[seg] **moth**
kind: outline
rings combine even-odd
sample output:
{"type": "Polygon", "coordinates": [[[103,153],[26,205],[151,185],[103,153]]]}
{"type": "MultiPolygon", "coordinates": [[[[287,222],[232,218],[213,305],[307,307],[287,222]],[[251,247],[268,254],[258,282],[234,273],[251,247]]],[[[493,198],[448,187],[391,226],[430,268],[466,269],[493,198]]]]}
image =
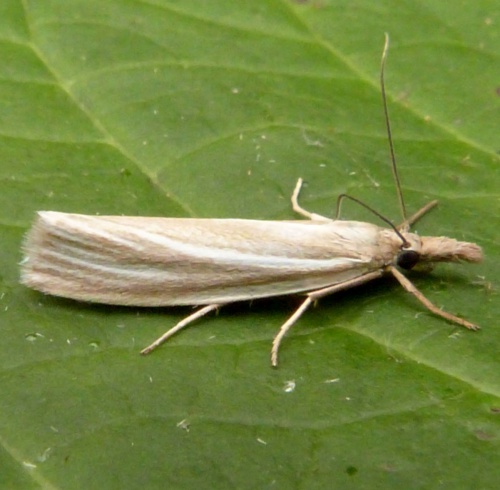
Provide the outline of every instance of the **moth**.
{"type": "Polygon", "coordinates": [[[404,222],[397,226],[355,198],[344,194],[339,197],[336,220],[304,210],[298,201],[303,179],[298,180],[291,199],[293,210],[308,220],[272,221],[237,219],[213,219],[112,216],[93,216],[41,210],[25,240],[20,282],[29,287],[47,294],[88,302],[143,307],[157,307],[179,305],[197,305],[199,309],[178,323],[140,353],[147,354],[192,322],[232,302],[303,293],[305,299],[279,330],[273,341],[271,352],[271,365],[277,367],[279,347],[284,336],[310,305],[327,295],[360,285],[385,275],[392,276],[431,312],[450,322],[475,330],[480,328],[471,322],[441,310],[423,295],[403,273],[417,266],[443,262],[481,262],[482,250],[478,245],[444,237],[424,237],[409,231],[412,224],[437,204],[434,200],[412,216],[407,218],[395,159],[384,84],[384,70],[389,40],[386,36],[381,65],[381,88],[393,173],[404,222]],[[366,207],[387,224],[386,228],[364,222],[337,219],[343,199],[350,199],[366,207]]]}

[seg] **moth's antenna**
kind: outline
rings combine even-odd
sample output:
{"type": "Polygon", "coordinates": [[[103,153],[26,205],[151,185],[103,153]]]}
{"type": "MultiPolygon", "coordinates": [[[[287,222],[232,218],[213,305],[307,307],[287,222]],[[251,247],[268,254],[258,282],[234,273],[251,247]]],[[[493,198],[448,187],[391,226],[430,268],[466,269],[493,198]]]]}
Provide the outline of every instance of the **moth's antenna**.
{"type": "Polygon", "coordinates": [[[382,99],[389,145],[391,162],[393,175],[395,181],[399,203],[402,214],[403,220],[405,223],[407,220],[406,209],[401,189],[400,181],[397,169],[395,154],[390,123],[388,111],[384,77],[385,63],[387,56],[389,45],[389,35],[385,32],[385,42],[381,62],[380,79],[382,99]]]}
{"type": "MultiPolygon", "coordinates": [[[[347,194],[340,194],[337,200],[337,210],[335,220],[339,219],[341,208],[342,201],[346,198],[351,200],[357,203],[372,213],[383,221],[392,228],[402,241],[404,249],[410,247],[410,245],[395,225],[388,219],[379,213],[374,209],[368,205],[358,199],[351,196],[347,194]]],[[[420,211],[417,218],[421,216],[420,211]]]]}

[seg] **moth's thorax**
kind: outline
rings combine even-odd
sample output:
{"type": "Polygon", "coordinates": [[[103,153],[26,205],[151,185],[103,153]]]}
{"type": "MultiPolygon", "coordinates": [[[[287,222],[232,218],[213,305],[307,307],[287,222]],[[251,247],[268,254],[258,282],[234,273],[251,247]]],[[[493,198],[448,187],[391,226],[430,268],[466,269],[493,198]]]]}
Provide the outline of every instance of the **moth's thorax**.
{"type": "Polygon", "coordinates": [[[383,228],[383,229],[381,227],[379,235],[379,252],[383,258],[382,261],[384,265],[396,265],[400,254],[404,250],[411,250],[420,255],[422,247],[421,237],[412,233],[401,233],[402,237],[406,240],[406,249],[401,237],[394,230],[383,228]]]}

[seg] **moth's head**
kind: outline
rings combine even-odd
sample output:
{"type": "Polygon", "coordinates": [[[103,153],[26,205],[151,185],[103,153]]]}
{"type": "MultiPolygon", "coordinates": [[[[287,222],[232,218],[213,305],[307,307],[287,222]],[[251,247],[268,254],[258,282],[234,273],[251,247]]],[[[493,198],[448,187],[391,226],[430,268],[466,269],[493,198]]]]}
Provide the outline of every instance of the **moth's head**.
{"type": "Polygon", "coordinates": [[[439,262],[460,262],[462,261],[476,263],[481,261],[483,257],[482,250],[478,245],[466,242],[462,242],[446,237],[421,237],[412,233],[402,233],[403,236],[406,241],[402,246],[396,257],[396,265],[403,270],[410,270],[414,269],[427,271],[432,268],[433,264],[439,262]]]}
{"type": "Polygon", "coordinates": [[[400,269],[407,270],[411,270],[415,268],[420,268],[422,257],[421,251],[422,247],[421,238],[417,235],[412,233],[402,232],[399,238],[404,238],[405,242],[401,246],[395,258],[395,263],[400,269]]]}

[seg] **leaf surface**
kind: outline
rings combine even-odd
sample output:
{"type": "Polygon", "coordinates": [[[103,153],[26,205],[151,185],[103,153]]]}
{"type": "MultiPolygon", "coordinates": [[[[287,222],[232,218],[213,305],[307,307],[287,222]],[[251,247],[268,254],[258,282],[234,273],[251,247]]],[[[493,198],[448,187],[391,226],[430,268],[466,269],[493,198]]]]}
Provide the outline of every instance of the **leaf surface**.
{"type": "MultiPolygon", "coordinates": [[[[7,0],[0,6],[0,261],[0,422],[1,488],[229,488],[496,488],[498,483],[500,381],[498,309],[499,219],[498,125],[500,65],[498,45],[500,18],[493,2],[485,0],[467,4],[425,1],[209,1],[48,0],[44,2],[7,0]],[[306,179],[301,204],[311,211],[331,216],[339,193],[351,193],[396,222],[401,220],[390,169],[379,86],[380,62],[384,31],[391,35],[386,81],[395,147],[407,206],[412,211],[434,198],[441,205],[418,223],[417,232],[476,242],[485,249],[483,264],[440,266],[429,275],[411,275],[416,286],[437,305],[483,326],[474,334],[433,317],[392,281],[380,281],[327,298],[301,318],[283,342],[279,370],[269,368],[270,343],[278,328],[299,304],[299,297],[233,305],[187,329],[149,357],[139,357],[138,351],[192,310],[184,308],[146,309],[90,305],[43,296],[18,283],[22,239],[38,209],[81,213],[222,218],[295,219],[288,200],[298,176],[306,179]]],[[[344,217],[375,222],[375,218],[355,206],[345,205],[344,217]]]]}

